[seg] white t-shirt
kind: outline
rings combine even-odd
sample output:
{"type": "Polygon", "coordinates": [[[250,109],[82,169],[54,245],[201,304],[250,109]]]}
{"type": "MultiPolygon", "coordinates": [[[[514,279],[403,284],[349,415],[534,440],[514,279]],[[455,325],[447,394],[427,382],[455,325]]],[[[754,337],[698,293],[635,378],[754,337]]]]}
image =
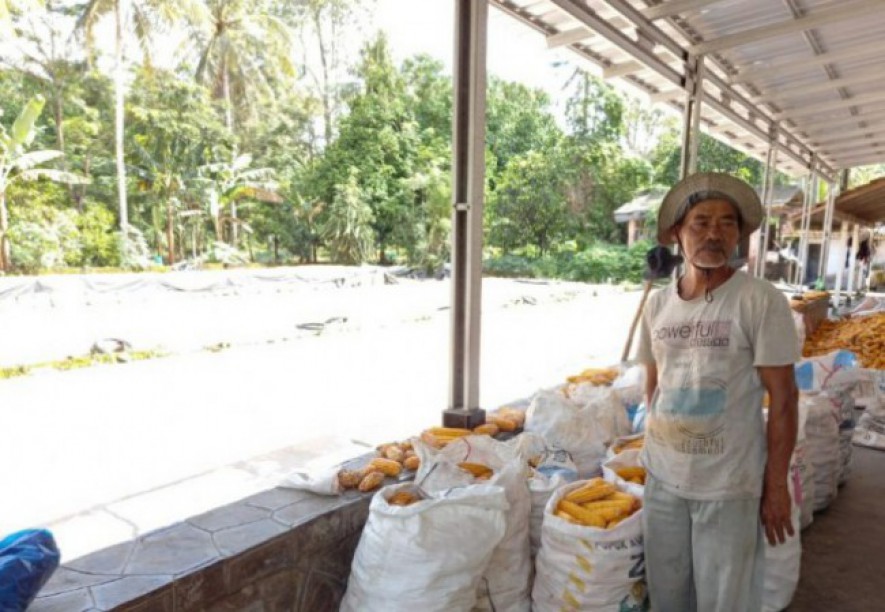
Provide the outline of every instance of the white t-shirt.
{"type": "Polygon", "coordinates": [[[689,302],[679,297],[675,282],[651,295],[643,316],[638,357],[640,362],[657,364],[658,386],[647,414],[645,445],[642,458],[649,473],[672,493],[689,499],[706,500],[736,499],[760,496],[767,450],[761,407],[764,391],[756,367],[790,365],[800,359],[800,348],[787,298],[768,282],[737,272],[713,292],[713,302],[707,303],[703,296],[689,302]]]}

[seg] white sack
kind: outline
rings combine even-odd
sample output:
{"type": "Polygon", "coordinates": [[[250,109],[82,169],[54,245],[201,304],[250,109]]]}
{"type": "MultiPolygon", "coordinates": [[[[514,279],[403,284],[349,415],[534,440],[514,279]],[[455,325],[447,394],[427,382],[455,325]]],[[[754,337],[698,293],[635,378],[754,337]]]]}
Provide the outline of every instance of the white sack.
{"type": "Polygon", "coordinates": [[[541,391],[535,395],[527,412],[525,431],[539,433],[545,439],[547,447],[566,450],[570,453],[578,469],[578,477],[585,478],[600,474],[600,464],[605,455],[606,446],[619,435],[621,427],[629,428],[625,411],[611,389],[607,387],[593,387],[588,385],[587,392],[582,395],[583,405],[578,406],[557,392],[541,391]]]}
{"type": "Polygon", "coordinates": [[[533,560],[540,548],[543,518],[546,506],[550,497],[556,489],[577,479],[577,470],[569,454],[562,450],[551,450],[541,455],[529,481],[529,486],[532,503],[530,519],[530,539],[531,555],[533,560]]]}
{"type": "Polygon", "coordinates": [[[532,596],[534,612],[559,612],[563,610],[578,610],[592,612],[642,611],[648,609],[645,582],[644,552],[641,525],[641,509],[611,529],[602,529],[574,524],[553,515],[559,501],[568,492],[583,485],[583,480],[559,488],[551,497],[546,508],[542,530],[542,544],[536,560],[536,575],[532,596]]]}
{"type": "Polygon", "coordinates": [[[840,471],[839,426],[838,416],[834,411],[830,398],[823,394],[803,394],[800,399],[808,410],[805,430],[807,454],[814,471],[814,512],[825,509],[836,498],[840,471]]]}
{"type": "Polygon", "coordinates": [[[419,442],[415,443],[416,452],[422,460],[415,482],[429,493],[465,481],[476,482],[471,475],[456,467],[459,462],[481,463],[489,467],[495,472],[488,482],[503,487],[509,505],[504,536],[496,548],[479,584],[476,609],[500,612],[528,612],[530,608],[531,559],[529,537],[529,520],[532,502],[528,484],[529,471],[526,459],[521,456],[524,446],[515,439],[509,442],[500,442],[489,436],[467,436],[449,443],[444,449],[437,450],[419,442]],[[452,467],[461,475],[451,472],[452,467]]]}
{"type": "Polygon", "coordinates": [[[383,488],[372,499],[368,518],[355,554],[348,586],[340,608],[341,612],[436,612],[467,611],[473,607],[481,577],[490,560],[494,550],[505,534],[505,518],[508,506],[504,489],[496,485],[476,485],[439,492],[426,499],[408,506],[391,506],[385,500],[395,492],[414,485],[402,484],[383,488]]]}
{"type": "Polygon", "coordinates": [[[621,489],[641,499],[644,497],[644,484],[631,483],[625,480],[617,474],[616,470],[623,467],[644,467],[640,459],[641,450],[637,449],[628,449],[605,461],[602,465],[603,477],[606,481],[614,483],[621,489]]]}
{"type": "Polygon", "coordinates": [[[779,612],[787,607],[792,600],[799,581],[802,551],[800,530],[801,516],[801,502],[797,497],[797,486],[800,476],[795,464],[790,467],[789,488],[793,503],[791,509],[791,521],[794,532],[793,536],[788,535],[785,543],[771,546],[765,537],[765,570],[763,586],[762,612],[779,612]]]}

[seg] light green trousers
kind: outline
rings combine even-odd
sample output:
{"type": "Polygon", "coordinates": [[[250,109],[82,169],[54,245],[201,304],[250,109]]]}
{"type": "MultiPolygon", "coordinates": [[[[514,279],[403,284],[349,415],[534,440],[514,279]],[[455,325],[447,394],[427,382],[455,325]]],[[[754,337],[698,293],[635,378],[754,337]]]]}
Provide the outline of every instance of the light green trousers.
{"type": "Polygon", "coordinates": [[[665,490],[649,473],[644,492],[643,523],[647,583],[653,612],[757,612],[761,611],[764,574],[764,536],[759,515],[760,499],[716,501],[696,501],[676,496],[665,490]]]}

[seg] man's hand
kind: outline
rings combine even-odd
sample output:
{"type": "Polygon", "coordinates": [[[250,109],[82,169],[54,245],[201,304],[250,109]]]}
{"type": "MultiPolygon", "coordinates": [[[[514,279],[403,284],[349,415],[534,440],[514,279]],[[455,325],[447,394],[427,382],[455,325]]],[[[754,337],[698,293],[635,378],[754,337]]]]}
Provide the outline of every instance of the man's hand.
{"type": "Polygon", "coordinates": [[[787,538],[795,535],[791,520],[791,500],[787,484],[784,482],[776,485],[765,484],[761,501],[761,518],[769,544],[775,547],[778,543],[783,544],[787,538]]]}

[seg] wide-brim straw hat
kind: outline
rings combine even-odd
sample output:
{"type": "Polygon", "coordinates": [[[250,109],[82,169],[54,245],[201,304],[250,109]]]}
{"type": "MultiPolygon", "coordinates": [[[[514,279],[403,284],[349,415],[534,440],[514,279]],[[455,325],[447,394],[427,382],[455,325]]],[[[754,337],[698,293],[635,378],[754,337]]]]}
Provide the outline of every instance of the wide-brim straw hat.
{"type": "Polygon", "coordinates": [[[658,242],[665,246],[675,242],[670,230],[685,214],[691,205],[705,200],[720,199],[731,202],[739,211],[741,218],[741,238],[746,238],[760,226],[763,216],[762,204],[754,189],[744,181],[730,175],[721,173],[705,172],[688,176],[672,187],[663,200],[658,213],[658,242]]]}

